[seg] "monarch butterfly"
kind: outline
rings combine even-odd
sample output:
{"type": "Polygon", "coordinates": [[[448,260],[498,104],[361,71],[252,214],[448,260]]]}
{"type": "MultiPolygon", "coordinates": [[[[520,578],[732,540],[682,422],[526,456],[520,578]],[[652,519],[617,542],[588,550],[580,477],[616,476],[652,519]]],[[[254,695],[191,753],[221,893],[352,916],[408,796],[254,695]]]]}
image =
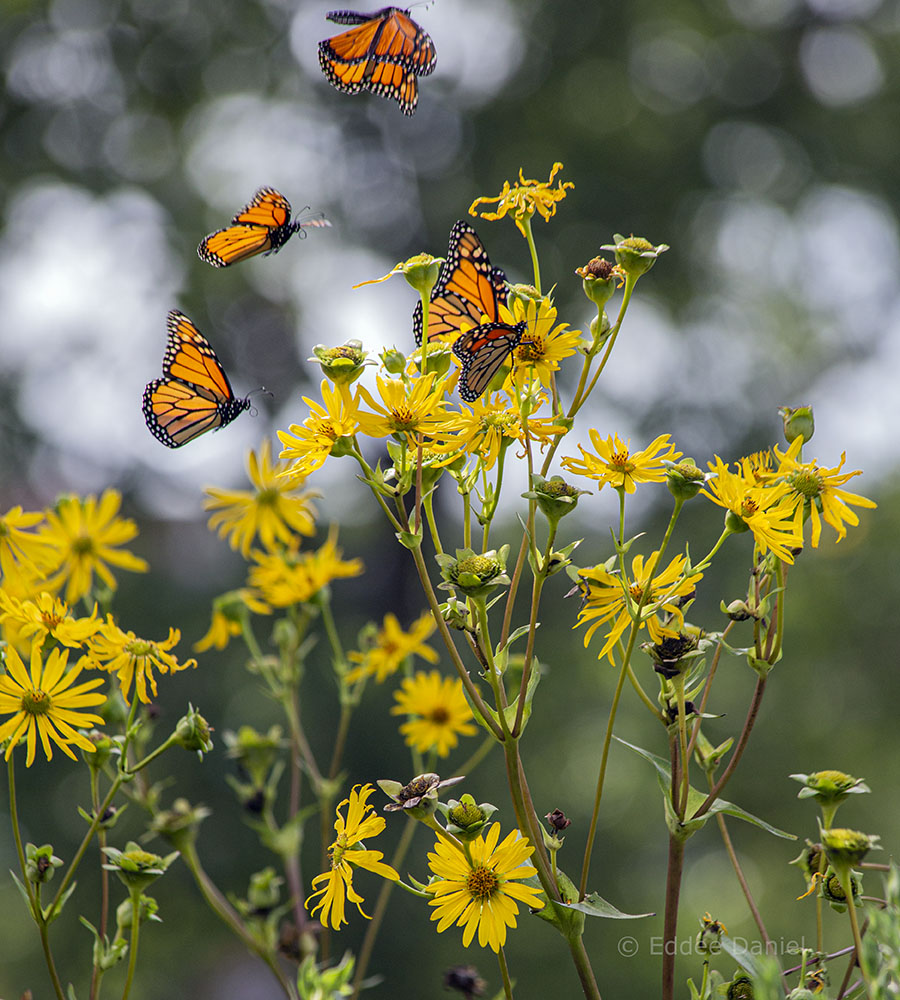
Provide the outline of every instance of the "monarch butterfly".
{"type": "Polygon", "coordinates": [[[251,405],[249,399],[235,397],[228,379],[212,347],[187,316],[173,309],[167,317],[168,341],[162,364],[163,378],[153,380],[145,386],[142,409],[148,429],[161,442],[171,448],[178,447],[209,430],[225,426],[251,405]]]}
{"type": "MultiPolygon", "coordinates": [[[[472,226],[460,219],[451,229],[447,255],[430,297],[427,337],[430,341],[442,335],[458,333],[462,322],[480,324],[484,318],[492,322],[498,319],[500,305],[505,305],[507,298],[506,276],[501,268],[492,266],[484,246],[472,226]]],[[[417,345],[422,341],[422,304],[418,302],[413,315],[413,325],[417,345]]]]}
{"type": "Polygon", "coordinates": [[[343,10],[329,12],[325,17],[335,23],[353,25],[350,29],[319,43],[319,61],[325,76],[332,85],[344,93],[355,94],[364,89],[379,95],[397,100],[404,114],[413,115],[418,99],[417,76],[428,76],[436,65],[436,51],[430,36],[408,16],[410,11],[391,5],[369,14],[343,10]]]}
{"type": "Polygon", "coordinates": [[[258,190],[249,203],[233,217],[231,225],[207,235],[198,246],[198,257],[215,267],[224,267],[260,253],[275,253],[295,233],[307,227],[324,227],[331,226],[327,219],[319,218],[291,222],[291,203],[278,191],[270,187],[263,187],[258,190]]]}
{"type": "Polygon", "coordinates": [[[452,350],[462,363],[462,369],[458,385],[459,394],[464,401],[472,402],[484,392],[509,355],[518,345],[527,328],[527,323],[523,321],[513,325],[496,321],[470,328],[453,343],[452,350]]]}

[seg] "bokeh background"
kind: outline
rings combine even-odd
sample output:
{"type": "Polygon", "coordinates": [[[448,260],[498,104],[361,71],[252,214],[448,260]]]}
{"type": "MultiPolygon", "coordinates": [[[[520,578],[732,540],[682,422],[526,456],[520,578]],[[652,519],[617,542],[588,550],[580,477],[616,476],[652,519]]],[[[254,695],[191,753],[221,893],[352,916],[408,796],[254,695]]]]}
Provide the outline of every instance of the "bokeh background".
{"type": "MultiPolygon", "coordinates": [[[[207,630],[210,597],[242,583],[244,563],[204,527],[202,486],[243,485],[246,450],[306,414],[300,396],[315,392],[320,372],[306,362],[313,345],[360,338],[368,349],[411,346],[412,291],[401,281],[351,290],[415,252],[443,253],[449,228],[478,194],[493,194],[519,170],[545,180],[555,159],[575,186],[552,222],[535,224],[545,283],[554,284],[561,319],[583,328],[592,314],[573,272],[617,232],[640,234],[673,247],[641,284],[611,366],[582,425],[644,442],[665,431],[701,463],[779,442],[778,404],[812,403],[818,424],[809,455],[866,471],[850,485],[880,503],[843,542],[803,556],[792,573],[786,655],[773,676],[757,733],[728,797],[797,835],[813,835],[814,819],[786,775],[833,766],[869,779],[874,795],[854,799],[840,818],[894,846],[898,835],[898,518],[900,259],[897,228],[900,199],[900,6],[892,0],[640,0],[619,4],[578,0],[443,0],[413,9],[439,50],[413,119],[373,95],[341,96],[320,76],[315,44],[330,31],[327,3],[298,0],[4,0],[0,11],[0,390],[0,506],[43,507],[61,492],[119,488],[142,533],[132,548],[152,561],[151,577],[123,579],[115,608],[125,626],[152,637],[179,625],[185,649],[207,630]],[[159,372],[168,309],[182,308],[211,339],[241,395],[263,384],[273,395],[254,395],[259,413],[175,452],[162,447],[143,426],[142,386],[159,372]],[[264,183],[333,221],[274,256],[218,272],[196,258],[198,239],[227,220],[264,183]]],[[[523,752],[542,813],[558,806],[573,817],[570,869],[576,870],[614,675],[569,631],[576,612],[558,579],[545,595],[545,679],[523,752]]],[[[139,1000],[187,996],[267,1000],[278,995],[265,970],[208,917],[183,867],[157,887],[164,920],[143,937],[145,976],[131,994],[139,1000]]],[[[660,910],[666,838],[654,775],[622,749],[615,752],[592,884],[626,912],[660,910]]],[[[367,576],[335,586],[348,645],[364,622],[394,610],[405,624],[422,609],[405,559],[345,463],[330,461],[315,480],[324,521],[341,520],[344,552],[366,560],[367,576]]],[[[442,968],[471,960],[499,988],[491,953],[463,952],[456,930],[436,937],[421,906],[395,896],[371,997],[437,996],[442,968]]],[[[213,754],[173,764],[173,789],[214,809],[200,840],[207,869],[225,889],[243,894],[248,874],[268,864],[232,804],[220,738],[213,754]]],[[[220,732],[246,721],[267,729],[273,713],[231,650],[163,683],[160,711],[171,724],[191,699],[220,732]]],[[[814,932],[791,859],[800,848],[731,824],[774,938],[814,932]]],[[[596,921],[586,934],[605,995],[655,995],[659,957],[646,961],[660,917],[627,925],[596,921]],[[624,932],[637,937],[644,960],[619,958],[615,943],[624,932]]],[[[736,934],[756,939],[712,826],[690,841],[681,928],[687,938],[708,908],[736,934]]],[[[32,768],[25,797],[27,836],[68,858],[79,835],[80,772],[59,760],[32,768]]],[[[0,884],[0,996],[50,995],[36,937],[10,880],[0,884]]],[[[546,927],[525,918],[509,952],[523,995],[579,995],[573,971],[546,927]]],[[[408,774],[408,761],[380,690],[351,738],[346,766],[351,782],[408,774]]],[[[750,548],[739,545],[703,583],[696,621],[718,628],[718,602],[742,595],[750,548]]],[[[583,499],[571,537],[585,536],[581,564],[606,558],[613,503],[607,496],[583,499]]],[[[528,250],[512,223],[480,223],[479,233],[512,280],[529,280],[528,250]]],[[[83,991],[91,938],[68,912],[53,930],[66,978],[83,991]]],[[[337,713],[325,653],[303,708],[323,754],[337,713]]],[[[737,659],[721,692],[722,735],[738,731],[753,679],[737,659]]],[[[620,735],[664,753],[664,741],[633,705],[623,708],[620,735]]],[[[488,760],[466,788],[505,807],[500,761],[488,760]]],[[[718,535],[720,519],[699,508],[686,518],[685,535],[700,552],[718,535]]],[[[646,503],[634,530],[657,531],[666,508],[646,503]]],[[[15,863],[7,826],[0,828],[0,870],[15,863]]],[[[136,813],[118,826],[122,841],[143,830],[136,813]]],[[[700,964],[688,958],[678,974],[698,976],[700,964]]],[[[339,942],[358,943],[359,919],[339,942]]]]}

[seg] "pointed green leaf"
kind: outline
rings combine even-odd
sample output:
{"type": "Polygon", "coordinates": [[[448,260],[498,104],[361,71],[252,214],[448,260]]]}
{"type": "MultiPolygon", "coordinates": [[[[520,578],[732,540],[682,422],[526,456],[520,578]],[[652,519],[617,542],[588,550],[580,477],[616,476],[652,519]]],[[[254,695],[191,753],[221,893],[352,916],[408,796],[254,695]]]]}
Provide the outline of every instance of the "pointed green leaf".
{"type": "Polygon", "coordinates": [[[571,909],[577,910],[589,916],[600,917],[610,919],[636,919],[654,916],[654,913],[631,914],[623,912],[594,892],[587,895],[583,901],[574,903],[556,903],[560,906],[565,906],[571,909]]]}

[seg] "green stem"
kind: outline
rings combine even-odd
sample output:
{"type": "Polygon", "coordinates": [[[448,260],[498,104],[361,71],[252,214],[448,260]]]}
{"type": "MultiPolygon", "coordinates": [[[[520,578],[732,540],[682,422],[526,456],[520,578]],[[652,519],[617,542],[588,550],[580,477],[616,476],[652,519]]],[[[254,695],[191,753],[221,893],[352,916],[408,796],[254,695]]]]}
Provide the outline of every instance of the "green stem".
{"type": "Polygon", "coordinates": [[[589,1000],[601,1000],[601,994],[581,936],[574,936],[567,939],[573,961],[580,980],[584,996],[589,1000]]]}
{"type": "Polygon", "coordinates": [[[130,992],[136,967],[139,939],[140,917],[140,890],[132,890],[131,896],[132,922],[129,949],[129,959],[125,985],[122,995],[122,1000],[127,1000],[130,992]]]}
{"type": "Polygon", "coordinates": [[[504,995],[507,1000],[513,1000],[512,984],[510,978],[509,971],[503,947],[501,946],[497,954],[501,975],[503,981],[504,995]]]}
{"type": "MultiPolygon", "coordinates": [[[[108,922],[109,900],[109,871],[101,865],[100,875],[101,879],[101,899],[99,927],[99,935],[102,941],[106,936],[108,922]]],[[[96,768],[90,767],[90,788],[92,809],[96,812],[99,808],[99,773],[96,768]]],[[[94,964],[92,973],[89,996],[90,1000],[96,1000],[98,995],[103,972],[98,964],[94,964]]],[[[104,849],[107,845],[107,834],[105,829],[101,828],[98,832],[98,846],[102,863],[105,859],[104,849]]]]}
{"type": "Polygon", "coordinates": [[[532,221],[532,216],[526,216],[516,221],[520,222],[524,230],[532,261],[534,276],[534,286],[539,296],[542,294],[541,289],[541,281],[539,261],[533,236],[531,221],[532,221]]]}
{"type": "Polygon", "coordinates": [[[724,816],[719,813],[716,818],[721,836],[747,904],[755,923],[766,946],[766,954],[768,954],[768,947],[770,943],[770,939],[761,916],[743,872],[728,831],[724,816]]]}
{"type": "MultiPolygon", "coordinates": [[[[381,888],[372,918],[368,923],[365,936],[358,956],[351,1000],[357,1000],[371,957],[379,930],[395,883],[389,879],[385,879],[381,888]]],[[[390,862],[391,867],[396,870],[400,868],[412,843],[418,822],[408,816],[407,822],[390,862]]]]}
{"type": "Polygon", "coordinates": [[[852,890],[852,878],[848,864],[838,871],[842,887],[847,901],[847,908],[856,950],[856,958],[867,997],[872,997],[871,986],[862,958],[862,937],[860,932],[852,890]]]}

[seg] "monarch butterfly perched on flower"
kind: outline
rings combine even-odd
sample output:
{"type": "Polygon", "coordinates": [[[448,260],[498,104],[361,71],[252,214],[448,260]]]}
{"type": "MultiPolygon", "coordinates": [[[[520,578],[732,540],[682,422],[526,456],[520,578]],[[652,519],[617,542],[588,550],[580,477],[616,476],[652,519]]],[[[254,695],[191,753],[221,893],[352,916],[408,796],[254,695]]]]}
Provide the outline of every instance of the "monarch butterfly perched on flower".
{"type": "Polygon", "coordinates": [[[330,222],[323,218],[315,218],[291,221],[291,204],[280,192],[270,187],[263,187],[258,190],[249,203],[234,216],[230,226],[216,231],[205,237],[198,246],[198,257],[215,267],[225,267],[236,262],[261,253],[268,254],[277,252],[292,235],[308,227],[330,227],[330,222]]]}
{"type": "MultiPolygon", "coordinates": [[[[430,297],[427,338],[429,342],[441,336],[459,334],[463,326],[469,328],[453,342],[452,351],[463,363],[459,384],[460,396],[469,403],[482,394],[520,340],[526,329],[526,323],[511,325],[499,321],[499,307],[507,302],[507,285],[505,271],[492,265],[483,244],[472,226],[461,219],[451,229],[447,255],[430,297]]],[[[416,343],[421,344],[423,333],[423,313],[420,301],[412,314],[416,343]]]]}
{"type": "Polygon", "coordinates": [[[325,17],[335,23],[353,25],[350,29],[319,43],[319,61],[324,74],[333,86],[344,93],[355,94],[363,90],[396,100],[404,114],[413,115],[418,99],[417,77],[429,75],[436,65],[436,51],[430,36],[410,18],[408,10],[391,6],[369,13],[342,10],[329,12],[325,17]]]}
{"type": "Polygon", "coordinates": [[[462,364],[458,387],[460,398],[471,403],[485,391],[510,354],[519,344],[528,324],[523,321],[513,325],[495,321],[469,329],[453,343],[452,350],[462,364]]]}
{"type": "Polygon", "coordinates": [[[177,448],[209,430],[225,426],[251,405],[249,399],[235,397],[228,379],[212,347],[187,316],[173,309],[167,316],[168,340],[162,364],[163,378],[153,380],[145,387],[142,407],[147,427],[155,437],[168,447],[177,448]]]}

